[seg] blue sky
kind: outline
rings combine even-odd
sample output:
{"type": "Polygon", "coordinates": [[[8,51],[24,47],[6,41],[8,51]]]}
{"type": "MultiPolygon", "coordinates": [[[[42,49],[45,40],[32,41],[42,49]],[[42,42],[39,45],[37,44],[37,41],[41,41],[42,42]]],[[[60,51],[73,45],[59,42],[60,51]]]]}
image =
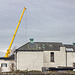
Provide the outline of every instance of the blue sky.
{"type": "Polygon", "coordinates": [[[11,0],[13,1],[9,0],[0,0],[0,52],[6,52],[6,51],[8,48],[14,33],[18,23],[20,17],[24,7],[28,8],[27,9],[25,12],[25,13],[22,20],[16,36],[16,37],[12,46],[12,48],[17,48],[21,46],[27,42],[29,42],[30,37],[31,38],[34,38],[34,41],[37,42],[60,42],[68,44],[72,44],[72,42],[75,42],[75,0],[11,0]]]}

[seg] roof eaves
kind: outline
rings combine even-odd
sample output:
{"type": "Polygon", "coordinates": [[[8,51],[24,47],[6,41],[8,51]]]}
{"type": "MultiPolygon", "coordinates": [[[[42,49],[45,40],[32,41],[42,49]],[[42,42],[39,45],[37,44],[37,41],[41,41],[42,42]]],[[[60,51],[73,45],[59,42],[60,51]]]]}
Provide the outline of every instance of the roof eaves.
{"type": "Polygon", "coordinates": [[[16,49],[15,52],[22,51],[33,51],[31,52],[35,51],[33,52],[42,51],[44,50],[20,50],[16,49]]]}

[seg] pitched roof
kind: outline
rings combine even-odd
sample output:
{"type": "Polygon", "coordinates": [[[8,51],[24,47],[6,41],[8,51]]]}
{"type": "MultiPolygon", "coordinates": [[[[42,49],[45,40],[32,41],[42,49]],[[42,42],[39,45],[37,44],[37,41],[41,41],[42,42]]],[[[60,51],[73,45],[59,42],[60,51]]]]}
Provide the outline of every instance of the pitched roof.
{"type": "Polygon", "coordinates": [[[72,48],[74,52],[75,50],[75,45],[69,44],[65,44],[63,45],[67,48],[72,48]]]}
{"type": "Polygon", "coordinates": [[[59,51],[61,49],[59,48],[63,46],[64,45],[60,42],[37,42],[31,43],[29,42],[25,44],[17,49],[15,50],[18,51],[26,51],[29,50],[27,51],[33,50],[37,50],[35,51],[41,50],[39,51],[46,50],[59,51]]]}
{"type": "Polygon", "coordinates": [[[14,60],[14,54],[6,58],[4,57],[0,57],[0,60],[14,60]]]}

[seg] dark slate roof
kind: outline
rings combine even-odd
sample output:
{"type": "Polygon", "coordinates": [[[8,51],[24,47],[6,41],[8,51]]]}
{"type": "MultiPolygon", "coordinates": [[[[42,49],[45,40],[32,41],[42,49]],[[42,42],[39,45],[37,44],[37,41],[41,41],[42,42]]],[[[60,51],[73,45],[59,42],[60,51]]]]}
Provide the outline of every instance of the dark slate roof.
{"type": "Polygon", "coordinates": [[[14,60],[14,54],[6,58],[4,57],[0,57],[0,60],[14,60]]]}
{"type": "Polygon", "coordinates": [[[63,46],[64,45],[60,42],[37,42],[31,43],[29,42],[25,44],[17,49],[15,50],[18,51],[41,51],[45,50],[58,51],[61,49],[59,48],[63,46]]]}
{"type": "Polygon", "coordinates": [[[74,52],[75,50],[75,45],[69,44],[65,44],[63,45],[67,48],[72,48],[74,52]]]}

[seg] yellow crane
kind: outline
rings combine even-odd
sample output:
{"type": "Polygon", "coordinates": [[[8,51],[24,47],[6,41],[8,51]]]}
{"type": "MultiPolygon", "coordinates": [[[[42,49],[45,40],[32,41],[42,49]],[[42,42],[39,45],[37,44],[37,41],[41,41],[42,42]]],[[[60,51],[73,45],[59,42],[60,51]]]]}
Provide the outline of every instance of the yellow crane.
{"type": "Polygon", "coordinates": [[[24,8],[19,21],[14,34],[9,46],[9,47],[4,57],[6,58],[9,57],[9,56],[11,52],[11,47],[15,37],[20,24],[24,13],[26,9],[25,6],[24,8]]]}

